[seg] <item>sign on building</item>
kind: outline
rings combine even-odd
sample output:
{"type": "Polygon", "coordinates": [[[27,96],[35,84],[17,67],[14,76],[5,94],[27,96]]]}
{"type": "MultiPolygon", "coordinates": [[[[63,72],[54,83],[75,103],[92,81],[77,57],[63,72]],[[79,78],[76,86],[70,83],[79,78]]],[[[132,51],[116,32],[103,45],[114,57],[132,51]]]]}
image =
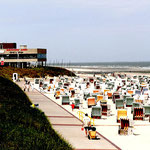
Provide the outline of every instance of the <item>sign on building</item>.
{"type": "Polygon", "coordinates": [[[4,52],[4,50],[0,50],[0,54],[3,54],[4,52]]]}

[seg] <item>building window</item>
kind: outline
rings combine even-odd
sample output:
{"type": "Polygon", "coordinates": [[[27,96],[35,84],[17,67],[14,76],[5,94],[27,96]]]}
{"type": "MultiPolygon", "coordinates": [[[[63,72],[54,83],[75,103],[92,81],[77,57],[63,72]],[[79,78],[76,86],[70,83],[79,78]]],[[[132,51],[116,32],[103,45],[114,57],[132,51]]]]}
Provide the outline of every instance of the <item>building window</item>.
{"type": "Polygon", "coordinates": [[[4,57],[4,59],[37,59],[37,54],[2,54],[4,55],[0,55],[0,57],[4,57]]]}

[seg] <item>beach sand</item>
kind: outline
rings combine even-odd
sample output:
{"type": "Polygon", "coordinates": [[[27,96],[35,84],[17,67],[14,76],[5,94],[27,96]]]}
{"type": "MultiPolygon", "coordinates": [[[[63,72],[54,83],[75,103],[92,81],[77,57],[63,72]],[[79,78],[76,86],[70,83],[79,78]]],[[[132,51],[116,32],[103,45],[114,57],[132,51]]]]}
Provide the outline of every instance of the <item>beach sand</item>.
{"type": "MultiPolygon", "coordinates": [[[[115,104],[113,104],[111,100],[107,102],[110,104],[111,104],[112,113],[112,116],[103,116],[101,120],[95,119],[95,122],[97,130],[97,131],[103,135],[122,149],[125,150],[132,150],[134,149],[139,150],[143,149],[146,150],[150,149],[150,144],[149,140],[150,134],[150,124],[148,118],[144,121],[134,121],[134,125],[133,134],[131,135],[119,135],[118,133],[118,129],[119,123],[116,123],[116,118],[117,112],[115,108],[115,104]]],[[[101,75],[97,73],[98,70],[93,69],[77,68],[69,69],[69,70],[72,71],[74,71],[78,76],[83,77],[91,77],[96,73],[95,77],[101,75]]],[[[145,76],[149,76],[150,78],[150,73],[144,73],[144,71],[147,72],[150,70],[143,70],[133,69],[129,71],[129,68],[128,71],[130,72],[123,72],[123,70],[116,71],[116,73],[113,69],[113,71],[115,74],[125,74],[128,76],[135,76],[133,75],[140,76],[138,75],[145,76]]],[[[128,117],[132,119],[131,110],[131,108],[129,108],[128,111],[128,117]]],[[[112,71],[112,70],[99,70],[101,73],[105,71],[105,73],[110,72],[112,71]]],[[[83,109],[80,111],[87,112],[91,113],[91,110],[87,110],[83,109]]],[[[73,112],[72,113],[78,117],[77,112],[77,110],[76,110],[73,112]]]]}
{"type": "MultiPolygon", "coordinates": [[[[134,122],[133,134],[131,135],[119,135],[118,132],[119,123],[116,122],[117,111],[115,107],[115,104],[113,104],[112,100],[108,100],[108,103],[109,105],[110,103],[112,112],[111,111],[111,116],[102,116],[102,118],[100,119],[95,119],[95,125],[98,132],[107,138],[121,148],[121,149],[126,150],[134,150],[134,149],[138,150],[145,149],[143,150],[148,150],[150,147],[149,136],[150,138],[150,124],[148,118],[146,120],[142,121],[139,120],[134,122]]],[[[79,117],[78,113],[76,113],[80,110],[75,109],[73,112],[70,106],[64,106],[66,105],[62,106],[67,110],[73,114],[77,117],[79,117]]],[[[122,71],[121,74],[125,74],[124,73],[131,76],[134,75],[143,75],[150,76],[150,73],[137,73],[131,72],[127,73],[122,71]]],[[[84,70],[80,69],[80,72],[81,74],[77,74],[78,76],[83,77],[90,77],[94,75],[92,74],[86,74],[85,72],[85,68],[84,70]],[[82,74],[81,71],[82,71],[83,71],[82,74]]],[[[61,105],[61,102],[55,99],[53,95],[54,94],[45,94],[54,101],[61,105]]],[[[128,108],[128,115],[129,119],[132,119],[131,110],[131,108],[128,108]]],[[[91,113],[91,109],[85,109],[81,108],[80,111],[85,112],[91,113]]],[[[88,68],[87,70],[86,69],[87,73],[89,72],[88,68]]],[[[121,72],[116,72],[115,72],[117,74],[121,72]]],[[[100,74],[96,74],[97,77],[100,74]]],[[[70,69],[71,71],[73,70],[71,69],[70,69]]]]}
{"type": "Polygon", "coordinates": [[[96,68],[92,67],[68,67],[70,68],[65,68],[75,73],[76,74],[81,74],[92,75],[96,74],[96,75],[104,73],[117,73],[121,74],[136,75],[150,75],[150,69],[136,67],[124,68],[117,68],[101,67],[98,68],[97,66],[96,68]]]}

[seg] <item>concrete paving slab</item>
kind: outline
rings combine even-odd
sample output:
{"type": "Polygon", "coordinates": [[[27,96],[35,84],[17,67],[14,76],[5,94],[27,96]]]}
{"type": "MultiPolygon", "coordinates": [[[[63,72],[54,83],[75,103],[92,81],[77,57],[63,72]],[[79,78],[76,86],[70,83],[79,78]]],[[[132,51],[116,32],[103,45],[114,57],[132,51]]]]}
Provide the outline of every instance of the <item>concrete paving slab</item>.
{"type": "Polygon", "coordinates": [[[49,118],[51,123],[54,124],[58,124],[62,125],[60,124],[65,125],[63,124],[70,125],[77,125],[82,126],[82,124],[78,119],[77,121],[74,117],[72,118],[68,118],[62,117],[64,118],[60,117],[59,118],[49,117],[49,118]]]}
{"type": "MultiPolygon", "coordinates": [[[[61,106],[54,102],[49,98],[39,92],[34,90],[35,91],[25,92],[33,103],[39,103],[39,109],[41,109],[48,117],[48,118],[52,124],[52,127],[63,137],[72,144],[75,149],[94,149],[113,150],[120,149],[120,148],[107,139],[102,135],[99,133],[97,133],[100,138],[100,140],[90,140],[86,137],[84,132],[82,131],[81,130],[82,122],[77,118],[61,106]]],[[[20,87],[23,87],[23,82],[20,82],[18,83],[20,87]]]]}
{"type": "Polygon", "coordinates": [[[69,141],[75,148],[80,149],[105,149],[110,150],[115,149],[113,150],[118,149],[114,146],[112,146],[112,144],[108,142],[108,141],[103,138],[99,136],[100,138],[100,140],[88,140],[86,136],[85,135],[84,131],[81,131],[81,127],[77,126],[54,126],[54,129],[59,133],[65,137],[65,139],[69,141]]]}

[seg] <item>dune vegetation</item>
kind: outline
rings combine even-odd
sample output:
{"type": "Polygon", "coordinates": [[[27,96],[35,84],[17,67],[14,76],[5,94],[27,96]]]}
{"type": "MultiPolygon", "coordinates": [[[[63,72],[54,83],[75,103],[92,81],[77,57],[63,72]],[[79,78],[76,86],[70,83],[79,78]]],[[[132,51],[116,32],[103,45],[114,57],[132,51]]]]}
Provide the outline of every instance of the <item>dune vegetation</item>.
{"type": "Polygon", "coordinates": [[[52,127],[47,118],[44,114],[43,112],[36,108],[31,108],[31,103],[29,99],[25,93],[14,83],[8,79],[4,78],[5,77],[0,77],[0,149],[3,150],[53,150],[51,149],[60,150],[68,150],[72,149],[71,145],[69,144],[55,132],[52,127]]]}
{"type": "Polygon", "coordinates": [[[61,75],[61,76],[65,75],[70,76],[74,76],[76,75],[72,72],[64,68],[56,67],[40,67],[36,68],[38,67],[32,68],[25,68],[21,69],[23,68],[7,67],[0,67],[0,75],[7,78],[12,78],[12,74],[14,73],[18,73],[20,78],[25,77],[25,76],[31,78],[38,78],[46,76],[51,76],[49,77],[57,76],[61,75]]]}

